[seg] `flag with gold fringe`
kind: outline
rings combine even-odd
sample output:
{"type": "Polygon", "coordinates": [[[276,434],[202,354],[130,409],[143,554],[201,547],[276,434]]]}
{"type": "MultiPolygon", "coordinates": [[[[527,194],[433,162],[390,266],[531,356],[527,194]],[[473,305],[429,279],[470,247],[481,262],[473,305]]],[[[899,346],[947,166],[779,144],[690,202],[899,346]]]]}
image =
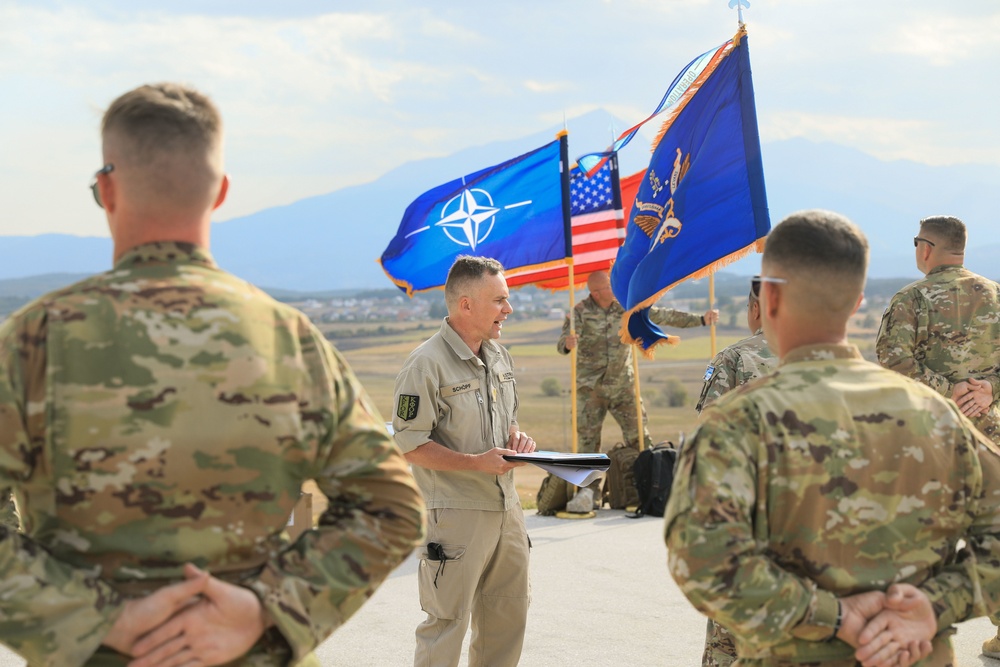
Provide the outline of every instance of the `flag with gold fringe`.
{"type": "Polygon", "coordinates": [[[523,155],[444,184],[424,193],[407,207],[396,234],[379,260],[387,276],[411,297],[416,292],[442,287],[455,258],[460,255],[490,256],[504,264],[506,274],[564,264],[570,250],[568,240],[568,173],[567,138],[563,131],[555,141],[523,155]]]}
{"type": "Polygon", "coordinates": [[[754,251],[760,252],[770,227],[763,173],[746,32],[743,25],[732,40],[698,58],[710,57],[693,81],[684,81],[684,90],[667,111],[647,170],[639,188],[627,223],[625,243],[619,251],[611,273],[613,293],[626,310],[623,320],[623,340],[639,344],[648,357],[656,344],[676,342],[648,318],[648,309],[666,292],[684,280],[706,276],[754,251]]]}

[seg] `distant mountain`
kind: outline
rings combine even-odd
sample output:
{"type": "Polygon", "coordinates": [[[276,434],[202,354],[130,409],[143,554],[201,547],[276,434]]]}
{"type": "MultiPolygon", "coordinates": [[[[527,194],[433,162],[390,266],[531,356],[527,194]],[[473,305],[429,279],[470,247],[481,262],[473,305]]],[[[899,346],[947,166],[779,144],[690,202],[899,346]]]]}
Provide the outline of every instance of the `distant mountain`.
{"type": "MultiPolygon", "coordinates": [[[[391,287],[376,261],[394,234],[406,206],[425,190],[470,172],[502,161],[552,140],[559,128],[527,137],[468,149],[447,157],[405,163],[371,183],[346,188],[213,225],[212,252],[223,267],[256,284],[275,290],[307,292],[391,287]]],[[[871,277],[917,277],[911,241],[920,218],[935,213],[955,214],[970,225],[971,244],[967,260],[968,268],[993,278],[1000,278],[994,258],[1000,255],[1000,243],[987,232],[994,227],[993,188],[1000,179],[999,167],[967,165],[936,167],[905,161],[882,161],[855,150],[833,144],[794,140],[767,143],[761,147],[772,225],[791,212],[805,208],[827,208],[847,214],[865,230],[872,248],[871,277]]],[[[36,236],[0,237],[0,279],[55,273],[88,273],[107,269],[112,252],[110,239],[51,234],[36,236]]],[[[574,156],[607,144],[612,117],[605,112],[595,111],[570,121],[570,155],[574,156]]],[[[622,174],[629,174],[646,166],[648,145],[630,146],[622,155],[622,174]]],[[[736,275],[749,275],[759,270],[759,257],[752,256],[727,268],[736,275]]]]}

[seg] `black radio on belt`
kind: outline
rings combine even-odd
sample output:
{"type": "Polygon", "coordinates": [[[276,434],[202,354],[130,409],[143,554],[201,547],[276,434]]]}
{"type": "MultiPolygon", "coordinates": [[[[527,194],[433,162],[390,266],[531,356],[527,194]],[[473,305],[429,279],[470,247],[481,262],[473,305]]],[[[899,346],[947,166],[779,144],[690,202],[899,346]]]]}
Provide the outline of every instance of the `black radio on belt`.
{"type": "Polygon", "coordinates": [[[448,558],[442,545],[436,542],[431,542],[427,544],[428,560],[435,561],[439,561],[440,563],[433,582],[435,588],[437,588],[437,582],[438,576],[442,573],[448,558]]]}

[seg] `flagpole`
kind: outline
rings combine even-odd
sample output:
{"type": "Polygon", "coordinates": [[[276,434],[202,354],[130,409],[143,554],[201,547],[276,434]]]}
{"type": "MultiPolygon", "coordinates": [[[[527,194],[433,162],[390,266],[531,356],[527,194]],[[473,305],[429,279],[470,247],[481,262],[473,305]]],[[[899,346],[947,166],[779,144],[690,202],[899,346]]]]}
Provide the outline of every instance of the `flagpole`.
{"type": "MultiPolygon", "coordinates": [[[[713,309],[715,305],[715,288],[714,273],[709,275],[709,310],[713,309]]],[[[716,354],[716,323],[713,321],[710,327],[710,346],[711,358],[714,358],[716,354]]]]}
{"type": "Polygon", "coordinates": [[[643,417],[641,401],[640,384],[638,361],[638,355],[633,348],[632,360],[634,379],[634,393],[637,415],[638,430],[637,434],[638,446],[639,451],[643,451],[645,446],[643,417]]]}
{"type": "MultiPolygon", "coordinates": [[[[572,242],[572,228],[570,198],[570,167],[568,153],[568,130],[564,129],[555,135],[560,142],[560,157],[561,181],[565,246],[564,255],[567,264],[570,304],[568,316],[570,326],[569,331],[571,336],[575,336],[574,289],[574,272],[572,242]]],[[[578,420],[577,407],[577,384],[576,380],[577,370],[577,345],[570,353],[571,367],[571,423],[572,429],[571,449],[572,453],[577,453],[577,424],[578,420]]]]}
{"type": "MultiPolygon", "coordinates": [[[[577,401],[577,361],[578,345],[574,345],[570,352],[571,364],[571,424],[572,428],[571,447],[571,453],[578,453],[578,437],[577,426],[578,422],[577,401]]],[[[574,267],[573,260],[570,256],[567,261],[569,288],[569,330],[570,336],[575,336],[575,304],[574,267]]]]}

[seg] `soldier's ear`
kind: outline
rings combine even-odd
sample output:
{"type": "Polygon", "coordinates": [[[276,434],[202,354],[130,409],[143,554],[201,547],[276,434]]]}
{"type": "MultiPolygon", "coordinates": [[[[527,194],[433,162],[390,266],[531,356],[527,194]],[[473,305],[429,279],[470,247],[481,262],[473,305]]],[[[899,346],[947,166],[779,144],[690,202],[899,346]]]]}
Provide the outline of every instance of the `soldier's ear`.
{"type": "Polygon", "coordinates": [[[854,315],[858,310],[860,306],[864,299],[864,293],[862,292],[858,297],[857,301],[854,307],[851,312],[851,315],[854,315]]]}
{"type": "Polygon", "coordinates": [[[762,317],[766,314],[767,319],[774,319],[781,304],[782,298],[781,285],[769,282],[763,282],[761,285],[761,295],[760,304],[762,317]]]}

